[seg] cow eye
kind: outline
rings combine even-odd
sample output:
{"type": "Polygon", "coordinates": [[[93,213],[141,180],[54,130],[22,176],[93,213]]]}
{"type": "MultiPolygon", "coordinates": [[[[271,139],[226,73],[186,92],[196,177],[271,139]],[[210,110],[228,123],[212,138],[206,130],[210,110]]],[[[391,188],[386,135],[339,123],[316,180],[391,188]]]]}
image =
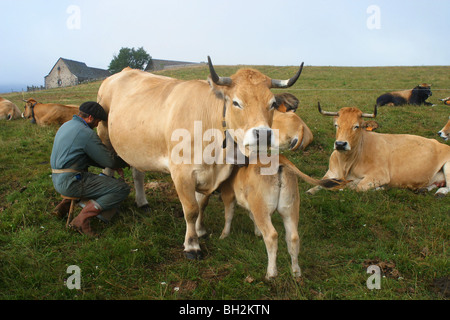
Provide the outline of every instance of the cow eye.
{"type": "Polygon", "coordinates": [[[359,125],[355,125],[354,127],[354,131],[355,130],[360,128],[359,125]]]}
{"type": "Polygon", "coordinates": [[[275,102],[273,102],[269,109],[270,110],[272,110],[276,108],[277,107],[277,103],[275,102]]]}
{"type": "Polygon", "coordinates": [[[233,105],[238,108],[241,109],[242,109],[241,105],[236,101],[233,101],[233,105]]]}

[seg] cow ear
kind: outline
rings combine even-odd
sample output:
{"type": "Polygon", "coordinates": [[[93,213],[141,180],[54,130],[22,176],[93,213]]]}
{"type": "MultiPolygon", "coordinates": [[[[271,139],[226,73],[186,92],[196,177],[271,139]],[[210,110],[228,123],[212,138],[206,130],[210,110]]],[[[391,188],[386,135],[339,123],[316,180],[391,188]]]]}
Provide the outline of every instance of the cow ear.
{"type": "Polygon", "coordinates": [[[218,85],[212,80],[210,76],[209,75],[208,80],[207,80],[214,94],[220,99],[226,99],[227,95],[227,91],[228,87],[226,86],[218,85]]]}
{"type": "Polygon", "coordinates": [[[281,112],[286,112],[291,111],[296,112],[297,109],[299,104],[299,100],[293,95],[289,93],[284,93],[280,94],[275,94],[276,106],[277,110],[281,112]]]}
{"type": "Polygon", "coordinates": [[[283,102],[281,105],[277,103],[276,104],[275,109],[276,107],[277,111],[284,113],[286,113],[288,111],[287,108],[283,102]]]}

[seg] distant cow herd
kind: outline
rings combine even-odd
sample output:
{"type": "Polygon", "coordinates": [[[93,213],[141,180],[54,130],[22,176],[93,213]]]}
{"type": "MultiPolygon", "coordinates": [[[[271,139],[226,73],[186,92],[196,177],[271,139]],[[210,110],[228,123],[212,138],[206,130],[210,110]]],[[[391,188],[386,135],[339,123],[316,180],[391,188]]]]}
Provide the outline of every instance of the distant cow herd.
{"type": "MultiPolygon", "coordinates": [[[[380,107],[406,105],[431,105],[427,100],[432,94],[430,84],[421,84],[410,90],[386,93],[378,97],[373,113],[365,113],[357,108],[343,108],[336,112],[324,111],[319,103],[318,110],[323,115],[333,117],[336,130],[336,138],[329,162],[329,169],[321,180],[314,179],[303,173],[284,156],[279,156],[276,171],[271,174],[261,174],[268,164],[262,162],[259,153],[263,147],[285,150],[303,150],[313,142],[313,132],[297,113],[300,101],[291,93],[272,94],[271,88],[285,89],[294,85],[302,73],[303,64],[292,78],[285,80],[272,79],[254,69],[241,69],[229,77],[218,76],[208,56],[210,74],[207,80],[179,80],[128,68],[106,79],[98,91],[98,101],[109,115],[108,120],[100,123],[97,132],[104,143],[131,166],[136,193],[136,204],[140,207],[148,206],[144,188],[144,175],[148,170],[170,173],[183,208],[186,224],[184,248],[187,259],[197,259],[202,257],[198,238],[206,234],[202,219],[204,210],[212,193],[219,189],[225,208],[225,226],[220,238],[228,237],[235,203],[247,209],[255,225],[255,233],[263,236],[268,255],[267,279],[276,276],[277,233],[271,222],[271,214],[277,210],[283,218],[292,271],[295,276],[301,276],[298,260],[299,248],[298,223],[300,199],[298,188],[298,177],[315,186],[307,192],[313,195],[322,188],[333,189],[350,188],[361,191],[389,186],[419,190],[437,189],[436,196],[445,196],[450,190],[450,145],[415,135],[378,133],[379,124],[374,120],[380,107]],[[178,145],[170,139],[175,130],[195,134],[195,123],[201,123],[201,129],[214,128],[226,135],[222,146],[214,149],[214,161],[198,160],[192,153],[192,162],[177,163],[172,156],[178,145]],[[236,165],[221,158],[229,151],[240,153],[247,159],[256,152],[255,162],[236,165]],[[226,144],[228,134],[232,140],[226,144]]],[[[42,126],[61,125],[78,113],[78,106],[39,102],[34,99],[25,100],[24,112],[8,100],[0,98],[0,119],[11,120],[23,118],[42,126]]],[[[437,134],[446,141],[450,138],[450,120],[437,134]]],[[[442,99],[445,105],[450,98],[442,99]]],[[[203,145],[202,154],[207,151],[203,145]]]]}

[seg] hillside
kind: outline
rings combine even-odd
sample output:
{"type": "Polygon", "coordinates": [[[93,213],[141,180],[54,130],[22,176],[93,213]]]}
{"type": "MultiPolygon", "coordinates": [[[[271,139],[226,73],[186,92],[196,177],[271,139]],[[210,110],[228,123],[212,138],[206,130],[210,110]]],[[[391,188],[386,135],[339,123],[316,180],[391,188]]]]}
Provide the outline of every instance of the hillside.
{"type": "MultiPolygon", "coordinates": [[[[449,282],[449,229],[450,197],[435,199],[432,192],[421,196],[409,190],[392,189],[359,193],[349,190],[338,192],[324,191],[310,197],[304,193],[310,186],[303,181],[299,182],[301,202],[299,232],[301,239],[300,261],[303,277],[297,281],[291,277],[282,221],[278,214],[272,217],[279,236],[278,264],[279,278],[270,282],[264,280],[267,258],[263,240],[254,236],[252,222],[242,208],[237,209],[230,235],[226,240],[218,240],[224,223],[223,206],[217,195],[213,196],[206,211],[206,225],[210,235],[200,243],[207,257],[201,261],[187,261],[182,254],[185,225],[180,203],[170,190],[170,176],[158,173],[148,173],[146,183],[159,182],[168,188],[148,188],[146,193],[153,211],[149,214],[141,212],[135,207],[133,191],[121,207],[120,216],[109,226],[97,224],[103,235],[96,241],[65,229],[65,221],[60,221],[48,214],[61,199],[52,187],[49,159],[56,127],[42,128],[23,120],[0,123],[0,299],[197,299],[201,300],[218,299],[309,299],[313,300],[336,299],[424,300],[445,298],[439,291],[439,284],[449,282]],[[63,284],[68,276],[66,270],[69,265],[79,265],[83,274],[81,290],[70,290],[63,284]],[[377,264],[383,267],[381,290],[367,290],[367,266],[377,264]]],[[[427,100],[437,106],[380,107],[377,118],[382,133],[407,133],[438,139],[437,133],[449,119],[450,108],[438,100],[450,95],[450,67],[314,67],[306,66],[300,79],[292,88],[285,90],[300,98],[298,113],[314,133],[314,141],[305,152],[284,152],[286,156],[308,175],[319,178],[326,172],[333,147],[335,130],[331,118],[320,115],[316,108],[318,100],[328,111],[338,111],[341,107],[355,106],[366,112],[372,112],[377,97],[385,92],[412,88],[421,83],[432,83],[433,96],[427,100]]],[[[1,96],[14,102],[23,111],[22,99],[33,98],[41,102],[76,104],[96,99],[100,81],[77,86],[30,93],[14,93],[1,96]]],[[[209,73],[206,66],[160,71],[162,75],[186,79],[206,79],[209,73]]],[[[254,66],[272,78],[286,79],[295,73],[298,67],[254,66]]],[[[219,75],[228,76],[244,66],[215,66],[219,75]]],[[[126,182],[132,185],[131,171],[126,170],[126,182]]]]}

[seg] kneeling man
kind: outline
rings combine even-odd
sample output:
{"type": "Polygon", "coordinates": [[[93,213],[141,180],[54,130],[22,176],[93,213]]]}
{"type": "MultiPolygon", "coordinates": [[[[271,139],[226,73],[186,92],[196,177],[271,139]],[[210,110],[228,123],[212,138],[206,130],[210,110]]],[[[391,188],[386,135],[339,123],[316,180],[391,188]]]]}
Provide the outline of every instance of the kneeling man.
{"type": "MultiPolygon", "coordinates": [[[[97,134],[93,129],[97,127],[100,121],[107,121],[107,114],[99,103],[89,101],[82,104],[78,115],[74,115],[72,119],[61,126],[55,137],[51,157],[52,179],[56,191],[65,196],[91,199],[76,218],[69,225],[84,235],[96,236],[90,226],[89,220],[104,211],[116,208],[129,194],[131,188],[123,181],[107,176],[93,174],[86,171],[90,165],[102,168],[113,168],[117,170],[126,166],[125,162],[116,155],[112,154],[101,141],[97,134]]],[[[65,200],[57,206],[59,213],[63,214],[68,211],[70,200],[65,200]]]]}

